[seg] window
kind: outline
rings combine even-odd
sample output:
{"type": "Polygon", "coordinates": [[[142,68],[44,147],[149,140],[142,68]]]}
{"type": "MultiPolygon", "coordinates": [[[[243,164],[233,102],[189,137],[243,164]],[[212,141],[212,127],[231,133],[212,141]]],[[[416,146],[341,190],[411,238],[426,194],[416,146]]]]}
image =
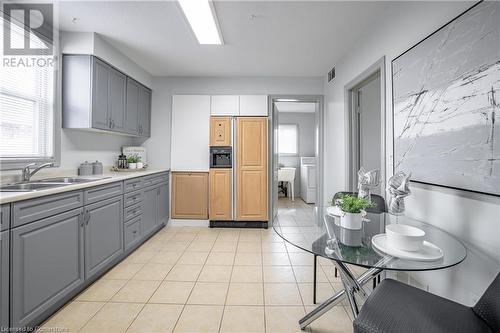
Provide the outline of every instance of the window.
{"type": "Polygon", "coordinates": [[[278,142],[278,148],[279,154],[284,155],[298,155],[298,125],[294,124],[280,124],[278,129],[279,133],[278,142]]]}
{"type": "MultiPolygon", "coordinates": [[[[15,169],[29,162],[35,162],[56,161],[55,136],[54,102],[56,67],[53,60],[53,56],[4,56],[3,63],[0,67],[0,160],[2,164],[2,169],[15,169]]],[[[24,29],[16,24],[11,24],[11,33],[12,45],[24,45],[24,29]]],[[[31,33],[30,48],[43,47],[44,43],[31,33]]],[[[0,17],[0,33],[3,37],[4,19],[0,17]]],[[[0,48],[3,56],[3,42],[0,48]]]]}

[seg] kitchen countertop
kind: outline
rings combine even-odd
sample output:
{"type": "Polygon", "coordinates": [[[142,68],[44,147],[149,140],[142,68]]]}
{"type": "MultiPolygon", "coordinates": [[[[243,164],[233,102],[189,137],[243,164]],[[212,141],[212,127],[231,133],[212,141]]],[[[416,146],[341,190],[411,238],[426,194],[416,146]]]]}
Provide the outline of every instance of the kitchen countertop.
{"type": "MultiPolygon", "coordinates": [[[[115,182],[149,175],[158,173],[171,171],[168,169],[153,169],[149,170],[132,172],[108,172],[101,175],[96,175],[84,176],[84,178],[90,178],[95,177],[97,178],[110,177],[90,182],[67,185],[41,190],[30,192],[0,192],[0,204],[2,204],[31,199],[49,195],[72,191],[79,190],[87,188],[115,182]]],[[[43,178],[55,178],[63,175],[51,174],[50,177],[33,177],[33,180],[37,180],[43,178]]]]}

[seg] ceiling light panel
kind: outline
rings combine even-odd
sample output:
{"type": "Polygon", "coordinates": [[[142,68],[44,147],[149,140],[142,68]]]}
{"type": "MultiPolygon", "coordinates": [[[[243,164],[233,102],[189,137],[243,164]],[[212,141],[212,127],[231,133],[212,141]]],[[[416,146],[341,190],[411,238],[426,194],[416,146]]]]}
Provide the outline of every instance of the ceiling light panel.
{"type": "Polygon", "coordinates": [[[219,32],[215,14],[210,0],[178,0],[179,4],[197,39],[200,44],[212,44],[219,45],[223,43],[219,32]]]}

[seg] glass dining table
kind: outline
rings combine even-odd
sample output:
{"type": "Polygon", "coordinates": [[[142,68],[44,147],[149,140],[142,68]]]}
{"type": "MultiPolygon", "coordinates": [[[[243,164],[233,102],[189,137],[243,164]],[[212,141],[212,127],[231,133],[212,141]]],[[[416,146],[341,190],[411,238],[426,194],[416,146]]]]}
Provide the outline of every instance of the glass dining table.
{"type": "Polygon", "coordinates": [[[359,313],[360,307],[368,295],[364,286],[383,271],[426,271],[444,269],[459,264],[466,258],[467,250],[463,243],[450,234],[438,228],[403,215],[398,216],[385,213],[367,213],[360,230],[346,229],[340,226],[340,219],[331,207],[316,207],[312,214],[295,219],[283,219],[277,218],[273,223],[274,231],[287,242],[314,255],[332,260],[339,273],[344,289],[335,294],[299,320],[300,328],[304,329],[315,320],[331,309],[346,297],[354,317],[359,313]],[[376,235],[385,233],[385,226],[391,224],[401,224],[410,225],[425,231],[425,240],[437,246],[442,252],[441,258],[431,261],[422,261],[398,258],[380,251],[372,245],[372,238],[376,235]],[[357,277],[348,265],[353,265],[366,268],[365,272],[357,277]]]}

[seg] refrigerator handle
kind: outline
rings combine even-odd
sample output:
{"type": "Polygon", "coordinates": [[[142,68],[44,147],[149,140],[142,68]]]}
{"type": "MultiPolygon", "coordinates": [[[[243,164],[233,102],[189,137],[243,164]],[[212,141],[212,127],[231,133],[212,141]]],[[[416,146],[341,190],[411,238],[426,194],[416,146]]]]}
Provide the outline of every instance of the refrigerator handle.
{"type": "Polygon", "coordinates": [[[231,160],[232,166],[231,172],[232,174],[232,220],[236,221],[236,189],[237,191],[236,182],[236,147],[237,140],[236,125],[236,117],[232,117],[231,121],[232,137],[232,162],[231,160]]]}

